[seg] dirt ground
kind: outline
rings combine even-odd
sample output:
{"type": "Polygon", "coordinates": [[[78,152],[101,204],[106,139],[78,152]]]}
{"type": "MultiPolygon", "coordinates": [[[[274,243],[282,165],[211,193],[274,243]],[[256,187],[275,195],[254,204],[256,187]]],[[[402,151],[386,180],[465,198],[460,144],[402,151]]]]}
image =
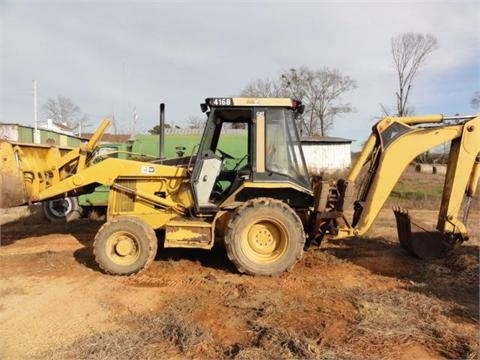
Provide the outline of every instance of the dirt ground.
{"type": "MultiPolygon", "coordinates": [[[[161,250],[151,267],[139,275],[128,277],[116,277],[103,274],[94,263],[91,247],[93,238],[102,222],[83,219],[67,224],[48,224],[32,217],[2,225],[0,255],[0,359],[80,358],[85,359],[152,359],[156,358],[239,359],[477,359],[479,355],[479,271],[480,213],[477,209],[470,217],[469,226],[473,236],[447,259],[424,261],[410,256],[397,245],[393,213],[385,209],[376,221],[367,237],[322,244],[321,250],[309,250],[291,272],[278,277],[252,277],[238,274],[227,258],[221,245],[211,251],[161,250]]],[[[435,211],[418,211],[413,214],[434,225],[436,215],[435,211]]]]}

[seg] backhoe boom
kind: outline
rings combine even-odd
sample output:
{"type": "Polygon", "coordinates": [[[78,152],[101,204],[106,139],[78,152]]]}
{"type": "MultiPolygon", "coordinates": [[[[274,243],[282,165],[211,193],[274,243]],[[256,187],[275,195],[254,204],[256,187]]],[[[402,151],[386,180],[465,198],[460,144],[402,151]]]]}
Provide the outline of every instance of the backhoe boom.
{"type": "MultiPolygon", "coordinates": [[[[463,122],[451,124],[442,123],[452,118],[444,118],[441,114],[422,117],[384,118],[375,125],[363,149],[346,180],[341,182],[341,186],[335,185],[333,191],[341,187],[350,186],[357,180],[363,167],[368,163],[368,169],[354,205],[354,215],[351,223],[344,218],[343,209],[327,203],[325,209],[335,209],[337,216],[319,215],[318,207],[316,223],[318,228],[314,236],[320,240],[324,237],[335,239],[363,235],[368,231],[406,167],[419,155],[444,143],[450,143],[450,151],[437,226],[437,231],[452,242],[460,242],[468,239],[465,220],[459,218],[459,211],[465,194],[471,198],[475,192],[479,179],[480,125],[480,116],[462,117],[463,122]]],[[[407,216],[404,210],[399,210],[397,216],[407,216]]],[[[343,204],[343,199],[334,201],[343,204]]],[[[340,194],[346,194],[345,188],[340,194]]]]}

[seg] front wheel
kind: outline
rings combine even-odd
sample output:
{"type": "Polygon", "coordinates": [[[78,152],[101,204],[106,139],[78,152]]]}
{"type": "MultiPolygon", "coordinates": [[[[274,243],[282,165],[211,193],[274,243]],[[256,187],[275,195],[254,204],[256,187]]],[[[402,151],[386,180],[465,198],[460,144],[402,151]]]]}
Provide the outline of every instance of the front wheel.
{"type": "Polygon", "coordinates": [[[298,216],[288,205],[281,201],[269,198],[257,198],[248,201],[238,208],[232,216],[225,235],[225,242],[228,257],[236,266],[240,272],[255,275],[277,275],[283,272],[291,270],[297,261],[302,257],[305,240],[302,222],[298,216]]]}
{"type": "Polygon", "coordinates": [[[100,229],[95,237],[94,244],[94,254],[96,262],[105,272],[116,275],[128,275],[136,273],[148,266],[153,260],[157,251],[157,239],[153,228],[141,220],[134,217],[119,217],[106,222],[100,229]]]}

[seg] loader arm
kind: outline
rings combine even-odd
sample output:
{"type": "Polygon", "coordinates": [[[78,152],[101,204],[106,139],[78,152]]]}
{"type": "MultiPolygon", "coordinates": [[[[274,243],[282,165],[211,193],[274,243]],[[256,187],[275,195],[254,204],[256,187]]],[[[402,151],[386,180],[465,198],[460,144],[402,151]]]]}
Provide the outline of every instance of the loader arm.
{"type": "Polygon", "coordinates": [[[0,207],[5,208],[22,205],[41,199],[40,193],[54,185],[80,172],[89,166],[88,158],[96,149],[103,134],[111,122],[105,118],[102,123],[88,142],[72,149],[68,149],[45,145],[16,143],[5,141],[0,143],[0,207]]]}
{"type": "Polygon", "coordinates": [[[87,166],[87,158],[88,154],[92,153],[97,147],[105,131],[111,123],[109,119],[104,119],[100,125],[87,143],[83,144],[79,147],[75,148],[61,158],[57,166],[60,179],[66,178],[74,173],[79,172],[87,166]]]}
{"type": "Polygon", "coordinates": [[[453,120],[438,114],[424,117],[410,117],[384,118],[376,124],[359,157],[347,178],[335,185],[340,198],[334,205],[328,203],[317,209],[316,225],[319,229],[315,236],[320,239],[324,237],[335,239],[366,234],[406,167],[419,155],[444,143],[450,142],[451,147],[437,226],[437,230],[444,234],[451,234],[461,241],[468,239],[464,219],[459,219],[459,213],[465,192],[471,198],[475,192],[480,172],[478,160],[480,149],[480,116],[471,116],[458,119],[455,124],[445,124],[444,121],[453,120]],[[354,205],[354,214],[351,223],[343,215],[343,198],[347,187],[356,181],[362,169],[368,162],[368,169],[354,205]],[[428,126],[418,127],[421,123],[428,126]],[[464,120],[459,124],[458,120],[464,120]]]}
{"type": "Polygon", "coordinates": [[[157,208],[170,209],[178,213],[183,214],[187,205],[181,203],[172,199],[171,195],[175,194],[179,189],[183,181],[188,180],[187,169],[180,167],[155,164],[150,164],[138,161],[113,158],[108,158],[100,162],[87,167],[75,174],[41,191],[38,195],[31,198],[32,201],[40,201],[51,198],[76,190],[90,186],[101,185],[105,185],[134,197],[157,208]],[[135,186],[132,188],[122,185],[122,180],[130,180],[130,182],[139,182],[144,181],[157,183],[157,192],[163,193],[163,196],[159,196],[152,192],[145,191],[135,186]]]}

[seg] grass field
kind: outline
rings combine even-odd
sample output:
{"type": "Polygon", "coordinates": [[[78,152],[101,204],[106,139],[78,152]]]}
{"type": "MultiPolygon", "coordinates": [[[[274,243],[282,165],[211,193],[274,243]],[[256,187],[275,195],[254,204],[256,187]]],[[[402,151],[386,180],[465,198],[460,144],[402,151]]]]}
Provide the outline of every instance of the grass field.
{"type": "MultiPolygon", "coordinates": [[[[420,208],[425,209],[439,209],[444,185],[445,177],[444,175],[434,174],[421,174],[414,171],[414,166],[407,168],[394,188],[387,202],[387,205],[394,205],[398,203],[404,204],[401,206],[408,206],[416,209],[420,208]]],[[[472,210],[476,210],[480,209],[480,202],[477,196],[477,201],[472,202],[472,210]]]]}

